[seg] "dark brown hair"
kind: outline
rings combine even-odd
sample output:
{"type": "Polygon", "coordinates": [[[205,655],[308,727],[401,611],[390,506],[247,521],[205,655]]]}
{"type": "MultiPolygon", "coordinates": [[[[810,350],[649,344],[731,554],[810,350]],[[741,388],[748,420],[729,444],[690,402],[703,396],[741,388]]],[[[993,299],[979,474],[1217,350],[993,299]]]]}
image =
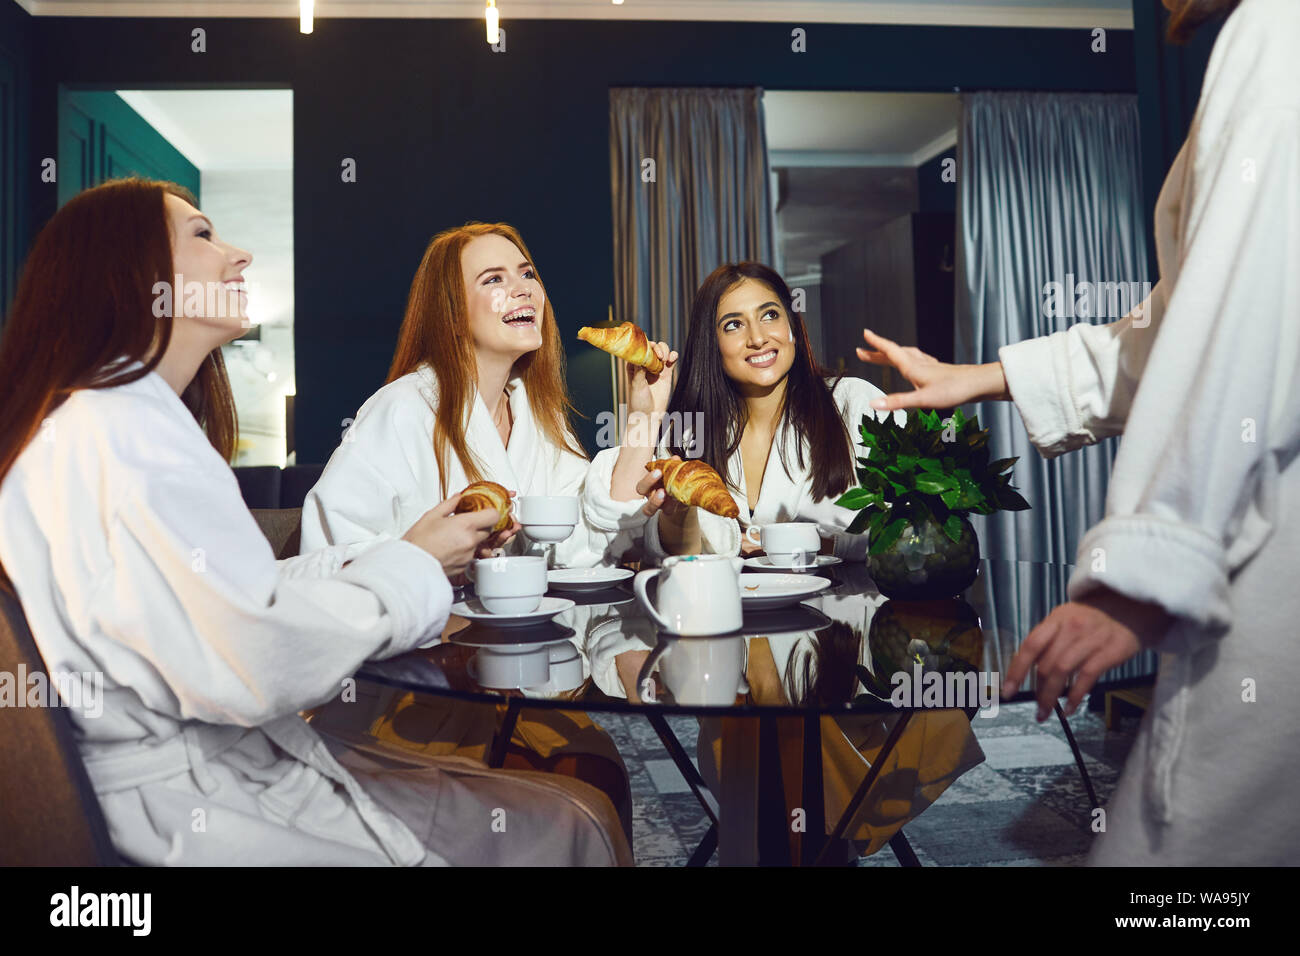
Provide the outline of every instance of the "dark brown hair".
{"type": "MultiPolygon", "coordinates": [[[[155,283],[174,281],[170,221],[164,200],[167,192],[195,205],[195,197],[184,187],[168,182],[129,178],[109,181],[80,193],[57,211],[40,232],[26,260],[0,343],[0,483],[48,416],[76,390],[110,388],[135,381],[155,370],[169,343],[174,323],[170,314],[154,316],[155,283]]],[[[233,458],[237,437],[235,408],[219,347],[208,354],[181,398],[226,462],[233,458]]]]}
{"type": "Polygon", "coordinates": [[[1185,44],[1201,25],[1217,16],[1230,14],[1239,4],[1241,0],[1182,0],[1182,5],[1177,11],[1170,14],[1167,36],[1169,43],[1185,44]]]}
{"type": "MultiPolygon", "coordinates": [[[[804,439],[811,462],[813,500],[840,495],[854,482],[854,454],[850,436],[825,378],[828,373],[820,368],[813,355],[802,318],[793,308],[790,290],[780,275],[762,263],[748,262],[720,265],[704,281],[694,297],[679,376],[665,420],[665,430],[675,421],[690,421],[693,414],[702,413],[705,434],[693,436],[696,443],[689,453],[715,468],[734,489],[735,476],[729,475],[727,465],[740,443],[747,420],[747,406],[734,382],[725,373],[715,331],[718,305],[727,292],[744,279],[754,279],[769,287],[777,296],[788,317],[796,352],[787,379],[779,440],[784,441],[788,424],[795,437],[794,456],[801,470],[806,467],[804,439]]],[[[681,434],[671,435],[671,453],[687,457],[681,434]]],[[[788,456],[792,450],[783,446],[778,449],[783,468],[789,476],[788,456]]]]}
{"type": "MultiPolygon", "coordinates": [[[[532,266],[540,284],[540,273],[518,231],[505,223],[471,223],[439,232],[431,241],[413,279],[393,361],[388,376],[389,383],[429,363],[436,377],[438,393],[432,441],[440,472],[441,498],[447,498],[448,455],[454,451],[471,483],[484,477],[464,433],[477,376],[474,346],[468,331],[468,317],[462,263],[463,248],[476,237],[498,234],[512,242],[532,266]]],[[[568,414],[574,410],[565,388],[565,357],[550,297],[544,297],[541,347],[517,359],[513,372],[522,378],[534,418],[550,442],[585,459],[586,455],[572,435],[568,414]]]]}

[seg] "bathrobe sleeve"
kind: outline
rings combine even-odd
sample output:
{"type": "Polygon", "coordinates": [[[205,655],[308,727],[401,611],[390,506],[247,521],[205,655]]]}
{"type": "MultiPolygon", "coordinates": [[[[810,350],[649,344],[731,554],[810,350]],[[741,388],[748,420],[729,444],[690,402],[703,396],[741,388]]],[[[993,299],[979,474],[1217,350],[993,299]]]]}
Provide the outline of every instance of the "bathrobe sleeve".
{"type": "MultiPolygon", "coordinates": [[[[376,393],[360,411],[330,459],[320,479],[305,498],[302,514],[301,550],[304,555],[321,548],[349,544],[367,546],[389,538],[400,538],[421,515],[405,513],[404,502],[414,500],[418,478],[400,442],[401,436],[428,434],[426,423],[420,420],[404,389],[389,386],[376,393]]],[[[437,475],[423,477],[437,488],[437,475]]]]}
{"type": "MultiPolygon", "coordinates": [[[[1294,109],[1242,104],[1222,135],[1208,138],[1194,160],[1179,222],[1180,262],[1161,322],[1144,331],[1128,326],[1119,336],[1149,340],[1132,351],[1145,354],[1137,385],[1116,385],[1115,392],[1133,391],[1109,488],[1105,518],[1084,536],[1068,593],[1075,600],[1104,585],[1133,598],[1157,603],[1206,634],[1220,634],[1232,624],[1234,610],[1229,601],[1229,577],[1263,545],[1275,523],[1278,473],[1297,452],[1300,418],[1294,380],[1300,359],[1300,122],[1294,109]]],[[[1055,353],[1049,374],[1128,381],[1127,352],[1123,346],[1097,354],[1081,349],[1055,353]],[[1105,365],[1100,376],[1088,366],[1105,365]]]]}
{"type": "Polygon", "coordinates": [[[1103,325],[1080,323],[1067,330],[1002,347],[998,352],[1011,395],[1032,442],[1047,459],[1123,432],[1136,389],[1162,321],[1165,303],[1165,286],[1160,282],[1143,302],[1119,321],[1103,325]]]}
{"type": "MultiPolygon", "coordinates": [[[[255,726],[315,705],[335,694],[364,660],[400,653],[442,632],[449,612],[452,592],[438,561],[408,542],[395,540],[376,545],[330,578],[282,575],[269,546],[244,505],[228,468],[180,468],[164,471],[139,469],[112,510],[108,528],[109,563],[89,603],[98,639],[109,643],[97,657],[111,664],[112,680],[136,690],[150,709],[210,723],[255,726]]],[[[86,640],[93,653],[96,637],[86,640]]]]}

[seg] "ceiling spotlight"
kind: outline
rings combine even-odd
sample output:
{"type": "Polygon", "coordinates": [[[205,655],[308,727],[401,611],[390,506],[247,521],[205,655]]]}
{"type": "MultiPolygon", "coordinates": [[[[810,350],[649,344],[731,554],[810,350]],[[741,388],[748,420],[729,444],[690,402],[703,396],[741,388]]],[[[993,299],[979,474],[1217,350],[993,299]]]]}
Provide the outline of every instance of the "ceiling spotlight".
{"type": "Polygon", "coordinates": [[[487,6],[485,12],[487,43],[494,45],[499,42],[499,12],[496,6],[495,0],[488,0],[487,6]]]}
{"type": "Polygon", "coordinates": [[[303,34],[312,34],[314,26],[314,0],[300,0],[300,32],[303,34]]]}

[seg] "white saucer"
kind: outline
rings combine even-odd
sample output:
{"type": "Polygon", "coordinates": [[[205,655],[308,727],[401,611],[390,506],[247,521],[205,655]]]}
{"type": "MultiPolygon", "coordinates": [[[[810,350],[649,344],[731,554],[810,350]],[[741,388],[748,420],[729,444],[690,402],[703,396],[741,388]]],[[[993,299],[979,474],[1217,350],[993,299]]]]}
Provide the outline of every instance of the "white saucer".
{"type": "Polygon", "coordinates": [[[778,572],[788,574],[808,574],[816,570],[833,566],[842,563],[842,559],[831,555],[818,555],[816,565],[801,569],[772,564],[768,556],[764,555],[745,559],[743,563],[745,567],[751,570],[770,572],[778,572]]]}
{"type": "Polygon", "coordinates": [[[494,614],[487,611],[477,599],[452,604],[451,613],[469,620],[499,627],[512,627],[536,624],[550,619],[557,615],[574,607],[576,603],[570,599],[543,597],[538,607],[531,612],[511,614],[494,614]]]}
{"type": "Polygon", "coordinates": [[[779,608],[795,604],[822,591],[831,586],[831,581],[825,578],[796,573],[784,574],[741,574],[739,579],[743,608],[747,611],[779,608]]]}
{"type": "Polygon", "coordinates": [[[633,571],[621,568],[595,567],[579,569],[559,569],[549,571],[547,577],[550,588],[557,591],[582,592],[598,591],[611,588],[633,576],[633,571]]]}

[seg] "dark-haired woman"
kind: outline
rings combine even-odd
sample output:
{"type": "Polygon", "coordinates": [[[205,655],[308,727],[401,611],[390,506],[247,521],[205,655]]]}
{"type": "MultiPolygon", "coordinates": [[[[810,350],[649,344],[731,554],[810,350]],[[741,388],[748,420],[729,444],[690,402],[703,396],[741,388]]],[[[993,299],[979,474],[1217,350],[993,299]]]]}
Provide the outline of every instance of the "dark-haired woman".
{"type": "Polygon", "coordinates": [[[662,452],[704,460],[723,476],[741,513],[738,521],[681,505],[666,495],[658,471],[643,478],[634,489],[614,487],[615,496],[645,495],[653,516],[646,526],[646,550],[653,555],[750,552],[755,547],[742,537],[741,529],[776,522],[815,522],[821,530],[824,552],[850,560],[863,560],[867,547],[866,536],[843,533],[855,514],[833,503],[854,482],[854,458],[868,453],[856,437],[862,416],[873,413],[870,403],[884,394],[865,380],[853,378],[826,379],[813,356],[801,316],[794,310],[788,286],[774,270],[756,262],[722,265],[707,277],[694,297],[685,348],[679,363],[678,379],[664,420],[662,452]]]}
{"type": "Polygon", "coordinates": [[[71,695],[98,701],[92,711],[71,710],[79,748],[119,853],[142,864],[270,864],[623,863],[631,856],[601,795],[577,782],[528,773],[491,772],[456,761],[421,761],[377,749],[368,755],[319,736],[297,713],[331,696],[365,659],[395,655],[437,635],[446,623],[452,596],[447,576],[463,570],[487,536],[491,516],[453,515],[454,498],[420,517],[404,534],[373,543],[362,553],[346,544],[278,563],[243,502],[228,461],[235,443],[235,416],[219,347],[246,330],[242,273],[252,257],[221,240],[185,190],[171,184],[126,179],[75,196],[42,230],[27,260],[0,347],[0,557],[45,663],[71,695]],[[490,832],[499,807],[509,814],[507,833],[490,832]]]}

